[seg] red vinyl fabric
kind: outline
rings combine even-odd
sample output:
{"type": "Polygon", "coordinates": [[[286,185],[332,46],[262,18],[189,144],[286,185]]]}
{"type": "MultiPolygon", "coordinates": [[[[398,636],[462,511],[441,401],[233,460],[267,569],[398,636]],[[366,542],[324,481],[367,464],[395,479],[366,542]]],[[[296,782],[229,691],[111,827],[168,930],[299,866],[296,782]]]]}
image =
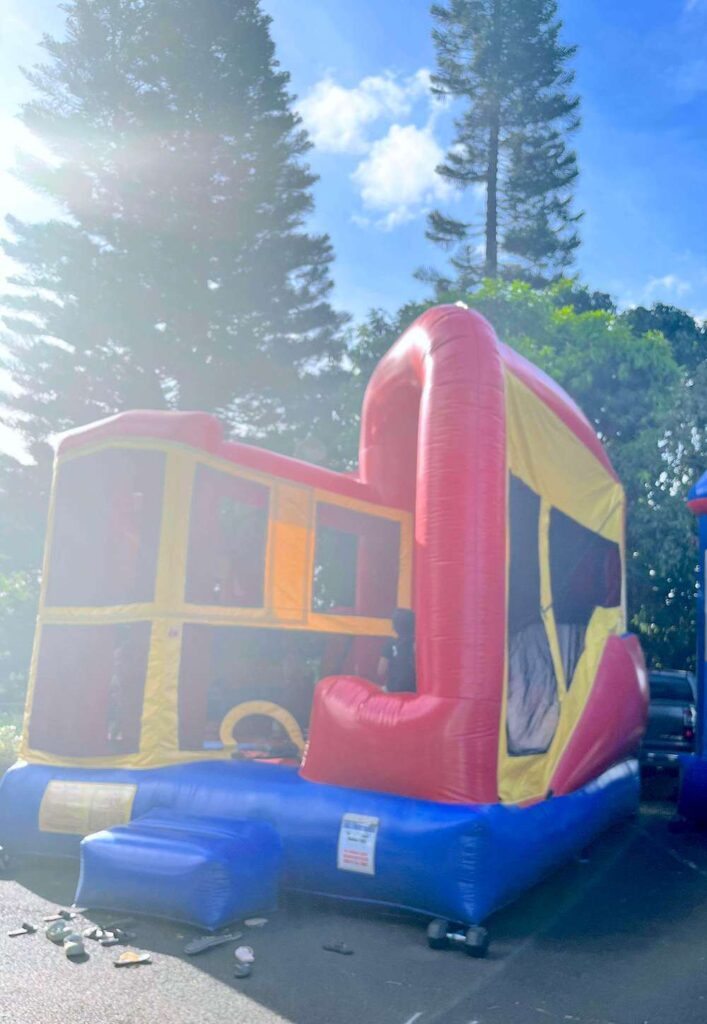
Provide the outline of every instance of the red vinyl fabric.
{"type": "Polygon", "coordinates": [[[632,635],[620,637],[612,636],[607,641],[592,690],[580,720],[555,770],[551,783],[551,792],[555,795],[567,794],[579,788],[594,778],[608,765],[635,752],[641,740],[647,719],[649,698],[647,674],[644,658],[638,639],[632,635]]]}
{"type": "Polygon", "coordinates": [[[457,307],[440,307],[426,312],[379,364],[369,386],[363,408],[360,459],[362,481],[374,487],[381,502],[415,509],[415,605],[417,620],[417,694],[386,694],[366,681],[348,677],[323,681],[316,690],[308,749],[302,772],[306,778],[447,802],[494,802],[497,798],[497,761],[505,643],[506,477],[504,389],[501,355],[493,330],[481,316],[457,307]]]}

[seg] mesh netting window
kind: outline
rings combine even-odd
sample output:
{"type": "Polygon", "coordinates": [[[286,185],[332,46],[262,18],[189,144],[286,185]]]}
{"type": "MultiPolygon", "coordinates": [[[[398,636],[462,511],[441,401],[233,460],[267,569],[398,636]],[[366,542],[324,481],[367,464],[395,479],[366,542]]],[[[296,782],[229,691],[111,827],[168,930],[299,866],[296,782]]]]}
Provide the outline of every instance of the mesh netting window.
{"type": "Polygon", "coordinates": [[[57,606],[100,606],[153,601],[159,545],[165,458],[161,452],[108,449],[68,460],[61,465],[58,474],[55,501],[54,527],[48,573],[47,604],[57,606]]]}
{"type": "Polygon", "coordinates": [[[185,601],[196,604],[241,607],[263,607],[269,500],[269,488],[201,465],[196,470],[191,511],[185,601]]]}
{"type": "Polygon", "coordinates": [[[317,507],[315,556],[313,578],[312,607],[313,611],[390,618],[397,604],[399,572],[400,526],[398,522],[320,502],[317,507]]]}
{"type": "Polygon", "coordinates": [[[29,733],[30,746],[59,756],[90,757],[135,753],[139,750],[140,728],[150,637],[150,623],[141,622],[132,624],[90,625],[44,625],[42,631],[29,733]]]}
{"type": "Polygon", "coordinates": [[[559,718],[559,705],[556,676],[547,635],[542,617],[540,591],[539,532],[540,497],[512,474],[509,485],[509,511],[510,551],[508,609],[508,658],[507,741],[509,754],[516,757],[546,752],[553,739],[559,718]]]}
{"type": "Polygon", "coordinates": [[[579,660],[584,649],[587,627],[596,607],[619,607],[621,599],[621,559],[619,545],[605,539],[554,508],[550,518],[550,561],[554,614],[567,685],[570,686],[579,660]]]}
{"type": "MultiPolygon", "coordinates": [[[[253,700],[271,701],[291,712],[303,730],[307,730],[316,682],[326,675],[357,671],[357,637],[315,632],[198,624],[183,626],[179,687],[179,743],[182,750],[199,750],[219,746],[219,727],[225,715],[235,706],[253,700]]],[[[252,716],[236,728],[236,738],[245,745],[270,745],[278,738],[279,728],[266,716],[252,716]]],[[[381,643],[378,639],[375,654],[377,659],[381,643]]]]}

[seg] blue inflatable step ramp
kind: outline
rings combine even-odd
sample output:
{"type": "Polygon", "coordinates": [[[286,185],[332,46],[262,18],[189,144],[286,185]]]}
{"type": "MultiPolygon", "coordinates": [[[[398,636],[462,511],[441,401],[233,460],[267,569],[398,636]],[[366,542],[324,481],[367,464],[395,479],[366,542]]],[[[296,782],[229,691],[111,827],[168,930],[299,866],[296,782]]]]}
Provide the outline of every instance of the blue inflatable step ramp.
{"type": "Polygon", "coordinates": [[[84,837],[80,847],[81,866],[75,902],[80,906],[151,915],[214,930],[244,916],[273,910],[276,906],[282,859],[281,839],[271,824],[261,821],[190,817],[160,809],[127,824],[110,828],[84,837]]]}

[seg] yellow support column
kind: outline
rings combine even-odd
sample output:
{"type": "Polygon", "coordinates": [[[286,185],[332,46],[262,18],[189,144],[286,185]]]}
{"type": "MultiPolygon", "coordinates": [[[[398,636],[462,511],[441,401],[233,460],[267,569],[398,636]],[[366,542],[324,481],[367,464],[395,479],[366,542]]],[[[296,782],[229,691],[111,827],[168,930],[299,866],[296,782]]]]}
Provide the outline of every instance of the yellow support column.
{"type": "Polygon", "coordinates": [[[178,700],[182,623],[176,614],[184,599],[191,499],[196,459],[191,453],[173,450],[167,455],[160,543],[155,594],[155,616],[152,623],[151,641],[144,695],[139,761],[140,767],[148,767],[174,760],[178,750],[178,700]]]}
{"type": "Polygon", "coordinates": [[[311,489],[279,483],[273,488],[266,566],[266,605],[269,612],[282,625],[306,622],[311,606],[311,573],[310,569],[314,539],[313,528],[313,497],[311,489]]]}
{"type": "Polygon", "coordinates": [[[550,566],[549,533],[551,506],[547,500],[541,499],[539,522],[539,549],[540,593],[541,613],[549,645],[556,677],[558,698],[562,702],[567,686],[554,613],[550,566]]]}

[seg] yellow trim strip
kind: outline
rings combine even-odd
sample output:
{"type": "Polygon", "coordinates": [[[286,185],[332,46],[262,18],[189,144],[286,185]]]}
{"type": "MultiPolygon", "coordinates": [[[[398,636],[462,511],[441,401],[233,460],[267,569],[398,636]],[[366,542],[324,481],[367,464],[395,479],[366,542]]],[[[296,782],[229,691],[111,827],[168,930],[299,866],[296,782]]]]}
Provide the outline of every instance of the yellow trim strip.
{"type": "Polygon", "coordinates": [[[334,505],[380,518],[385,518],[401,522],[411,518],[411,513],[401,509],[385,506],[354,498],[321,489],[313,489],[314,502],[334,505]]]}
{"type": "Polygon", "coordinates": [[[556,677],[558,700],[562,701],[566,688],[565,674],[555,620],[552,595],[549,549],[549,533],[551,506],[545,499],[541,499],[539,522],[539,552],[541,613],[551,654],[556,677]]]}
{"type": "Polygon", "coordinates": [[[61,756],[42,750],[28,749],[25,760],[30,763],[67,767],[102,768],[125,768],[139,770],[144,770],[165,766],[206,761],[230,760],[230,753],[219,750],[183,751],[175,749],[169,752],[148,755],[142,754],[110,755],[103,757],[69,757],[61,756]]]}
{"type": "Polygon", "coordinates": [[[185,592],[191,504],[193,486],[196,466],[194,460],[180,452],[169,452],[166,462],[164,491],[155,595],[155,608],[169,608],[173,603],[175,594],[181,600],[185,592]]]}
{"type": "Polygon", "coordinates": [[[230,608],[217,605],[211,606],[185,606],[170,612],[161,611],[153,606],[136,605],[123,608],[96,609],[94,614],[88,609],[57,609],[43,616],[42,623],[52,625],[86,625],[127,623],[141,621],[155,622],[163,621],[179,627],[184,623],[273,629],[321,631],[327,633],[344,633],[353,635],[392,636],[391,619],[373,617],[312,612],[298,619],[289,619],[270,613],[266,609],[230,608]]]}
{"type": "Polygon", "coordinates": [[[304,623],[310,602],[310,582],[307,575],[309,566],[312,535],[313,503],[311,491],[281,483],[275,488],[268,546],[272,570],[267,578],[266,604],[276,619],[285,619],[294,623],[304,623]]]}

